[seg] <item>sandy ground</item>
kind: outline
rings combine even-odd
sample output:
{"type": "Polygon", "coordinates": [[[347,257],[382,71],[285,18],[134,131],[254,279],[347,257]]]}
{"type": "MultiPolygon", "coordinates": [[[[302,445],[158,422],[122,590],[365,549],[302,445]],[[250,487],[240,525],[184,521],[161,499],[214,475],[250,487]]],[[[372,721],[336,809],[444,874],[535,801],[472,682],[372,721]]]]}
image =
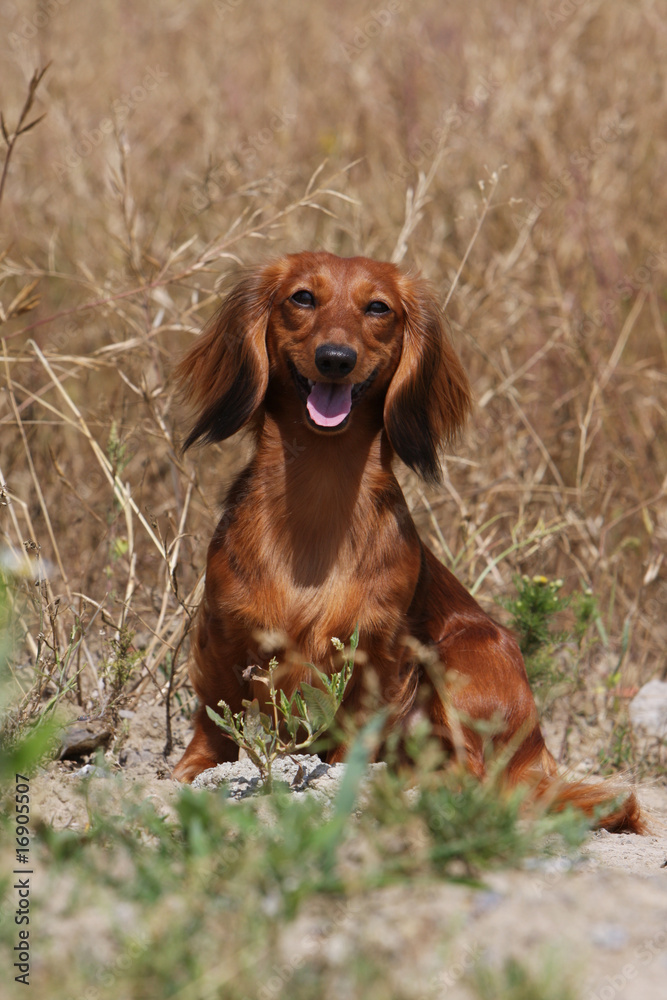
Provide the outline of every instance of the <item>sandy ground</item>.
{"type": "MultiPolygon", "coordinates": [[[[567,971],[584,1000],[664,1000],[667,993],[667,784],[663,782],[639,788],[639,799],[649,818],[651,833],[646,836],[593,833],[577,858],[529,859],[521,869],[487,874],[482,891],[445,882],[377,889],[338,907],[334,915],[318,902],[308,903],[285,934],[286,977],[298,958],[316,955],[318,964],[329,966],[329,975],[339,969],[343,988],[347,957],[362,945],[384,955],[394,971],[395,980],[411,995],[422,998],[469,997],[465,984],[471,966],[480,958],[498,966],[510,955],[541,965],[550,955],[559,972],[567,971]]],[[[128,783],[138,782],[166,813],[177,787],[168,775],[188,739],[187,724],[181,720],[174,722],[175,750],[167,765],[162,756],[165,728],[163,708],[144,705],[128,721],[129,733],[116,758],[128,783]]],[[[52,766],[31,782],[34,812],[60,828],[85,824],[85,807],[76,790],[82,775],[81,761],[66,761],[52,766]]],[[[93,775],[92,782],[106,782],[104,777],[93,775]]]]}

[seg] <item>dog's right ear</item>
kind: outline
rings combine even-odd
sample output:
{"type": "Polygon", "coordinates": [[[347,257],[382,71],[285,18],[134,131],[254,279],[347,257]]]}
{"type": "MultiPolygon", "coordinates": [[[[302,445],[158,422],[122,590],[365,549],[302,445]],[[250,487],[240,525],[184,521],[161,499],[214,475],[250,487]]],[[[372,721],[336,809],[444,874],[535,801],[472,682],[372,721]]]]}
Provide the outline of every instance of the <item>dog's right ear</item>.
{"type": "Polygon", "coordinates": [[[267,326],[274,298],[284,270],[284,263],[277,261],[261,269],[250,272],[236,285],[190,351],[180,362],[175,371],[175,377],[182,387],[185,398],[194,402],[198,408],[197,420],[184,444],[184,451],[201,438],[206,443],[224,440],[246,425],[263,401],[268,381],[269,366],[266,343],[267,326]]]}

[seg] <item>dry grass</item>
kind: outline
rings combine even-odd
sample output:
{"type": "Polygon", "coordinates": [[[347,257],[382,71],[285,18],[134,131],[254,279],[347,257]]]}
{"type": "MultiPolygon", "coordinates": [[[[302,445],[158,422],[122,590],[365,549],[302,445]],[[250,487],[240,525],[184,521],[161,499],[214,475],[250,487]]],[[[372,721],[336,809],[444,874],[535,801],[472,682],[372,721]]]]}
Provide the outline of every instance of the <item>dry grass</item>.
{"type": "MultiPolygon", "coordinates": [[[[469,586],[486,574],[478,595],[489,607],[517,572],[564,578],[566,591],[584,584],[597,595],[609,641],[590,645],[582,673],[586,688],[630,687],[664,671],[667,636],[665,365],[667,358],[664,164],[667,160],[665,21],[659,0],[636,4],[493,4],[326,4],[217,0],[131,9],[125,5],[22,5],[22,14],[5,13],[1,104],[10,140],[36,69],[53,62],[37,89],[32,114],[47,117],[14,144],[0,207],[0,285],[3,391],[0,403],[3,544],[8,558],[39,560],[43,582],[14,593],[16,623],[25,646],[13,674],[29,705],[36,661],[44,672],[42,701],[70,687],[86,712],[101,711],[115,689],[101,665],[115,654],[109,643],[135,631],[129,699],[164,697],[169,676],[184,694],[187,636],[221,489],[245,451],[241,440],[183,460],[178,451],[185,423],[168,378],[175,360],[201,328],[235,264],[306,247],[395,259],[418,268],[439,286],[478,399],[474,419],[459,452],[447,462],[446,487],[425,497],[417,483],[405,478],[417,519],[469,586]]],[[[610,706],[610,694],[595,703],[602,719],[610,706]]]]}

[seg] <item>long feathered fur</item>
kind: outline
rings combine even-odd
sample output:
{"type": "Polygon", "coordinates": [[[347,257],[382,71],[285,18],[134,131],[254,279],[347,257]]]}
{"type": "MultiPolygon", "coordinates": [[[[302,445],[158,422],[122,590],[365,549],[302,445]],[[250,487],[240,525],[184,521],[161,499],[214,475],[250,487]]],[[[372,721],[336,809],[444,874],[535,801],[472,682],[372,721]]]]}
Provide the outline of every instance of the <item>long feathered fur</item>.
{"type": "MultiPolygon", "coordinates": [[[[530,784],[535,795],[560,808],[570,803],[592,817],[619,794],[613,784],[564,783],[545,744],[521,654],[511,633],[493,621],[420,539],[391,465],[396,455],[424,479],[438,482],[440,448],[460,431],[472,404],[468,379],[446,333],[445,322],[430,286],[391,265],[362,258],[340,258],[320,251],[286,256],[244,276],[175,373],[198,415],[184,445],[223,440],[245,426],[254,430],[256,453],[228,491],[224,514],[209,546],[205,593],[193,646],[192,681],[200,701],[193,738],[173,774],[184,782],[218,762],[233,759],[235,747],[208,718],[205,708],[223,700],[238,712],[244,699],[264,694],[242,677],[245,666],[279,655],[282,686],[288,693],[309,676],[308,662],[328,672],[338,667],[330,636],[348,636],[359,623],[359,650],[365,665],[355,671],[343,708],[361,714],[373,685],[396,727],[408,726],[414,713],[426,711],[444,746],[480,778],[485,774],[489,747],[476,722],[486,722],[496,752],[506,754],[506,782],[530,784]]],[[[630,793],[597,823],[610,830],[644,830],[636,799],[630,793]]],[[[329,760],[342,759],[345,747],[330,752],[329,760]]]]}

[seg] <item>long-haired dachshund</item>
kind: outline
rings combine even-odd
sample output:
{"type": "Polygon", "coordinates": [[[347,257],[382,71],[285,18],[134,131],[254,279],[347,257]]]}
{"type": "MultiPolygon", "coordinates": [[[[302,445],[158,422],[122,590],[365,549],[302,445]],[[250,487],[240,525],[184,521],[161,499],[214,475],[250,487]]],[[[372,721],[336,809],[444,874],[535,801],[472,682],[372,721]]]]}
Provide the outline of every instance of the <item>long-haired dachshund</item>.
{"type": "MultiPolygon", "coordinates": [[[[329,673],[341,667],[330,637],[349,638],[358,622],[360,662],[346,691],[343,709],[359,715],[371,678],[396,727],[407,726],[415,713],[426,714],[446,748],[482,777],[490,739],[507,757],[506,774],[509,784],[526,781],[561,804],[571,802],[591,815],[615,794],[606,786],[561,782],[543,738],[522,657],[512,634],[492,620],[420,539],[392,467],[396,456],[427,481],[438,482],[439,448],[459,431],[472,404],[468,379],[450,343],[434,293],[423,280],[403,274],[396,266],[359,257],[344,259],[325,252],[303,252],[283,257],[246,275],[224,301],[218,315],[177,368],[177,378],[199,413],[185,444],[222,441],[247,426],[256,438],[254,456],[229,489],[224,513],[209,547],[204,601],[199,613],[190,678],[200,700],[193,737],[173,775],[188,782],[204,769],[235,758],[235,746],[208,717],[205,709],[224,700],[235,712],[258,691],[242,677],[244,665],[267,662],[261,634],[282,635],[280,685],[288,694],[310,674],[308,662],[329,673]]],[[[640,831],[642,824],[636,799],[632,795],[601,821],[608,829],[640,831]]],[[[341,747],[329,753],[329,761],[345,756],[341,747]]]]}

